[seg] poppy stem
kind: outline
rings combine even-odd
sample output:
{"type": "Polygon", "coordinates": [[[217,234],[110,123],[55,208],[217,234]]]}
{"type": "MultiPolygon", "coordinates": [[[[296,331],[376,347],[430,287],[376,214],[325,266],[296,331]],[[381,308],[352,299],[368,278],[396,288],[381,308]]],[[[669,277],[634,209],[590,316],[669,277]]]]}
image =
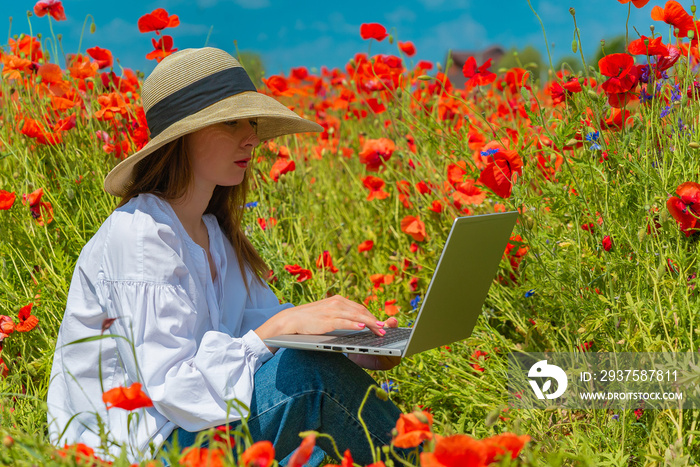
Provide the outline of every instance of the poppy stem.
{"type": "Polygon", "coordinates": [[[372,452],[373,462],[376,463],[377,461],[376,454],[370,433],[365,422],[362,417],[362,411],[367,401],[370,394],[373,390],[376,391],[380,387],[372,385],[368,389],[360,405],[358,412],[358,418],[364,430],[372,452]]]}

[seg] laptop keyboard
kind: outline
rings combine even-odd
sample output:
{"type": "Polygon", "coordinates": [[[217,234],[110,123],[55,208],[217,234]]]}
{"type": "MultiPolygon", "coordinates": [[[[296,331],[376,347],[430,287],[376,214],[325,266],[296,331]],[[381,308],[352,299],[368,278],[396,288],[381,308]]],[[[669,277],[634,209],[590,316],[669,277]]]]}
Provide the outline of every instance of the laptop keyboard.
{"type": "Polygon", "coordinates": [[[331,340],[323,342],[325,344],[330,344],[351,345],[373,347],[380,347],[388,345],[395,342],[408,339],[413,328],[386,328],[386,334],[381,337],[375,335],[374,333],[368,332],[359,333],[348,336],[337,337],[331,340]]]}

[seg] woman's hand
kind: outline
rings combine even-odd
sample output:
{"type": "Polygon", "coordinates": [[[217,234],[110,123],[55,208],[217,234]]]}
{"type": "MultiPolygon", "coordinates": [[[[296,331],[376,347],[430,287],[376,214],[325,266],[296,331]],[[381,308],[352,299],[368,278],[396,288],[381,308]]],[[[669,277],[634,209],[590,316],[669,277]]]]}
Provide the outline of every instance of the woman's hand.
{"type": "MultiPolygon", "coordinates": [[[[383,336],[386,332],[382,329],[385,323],[379,320],[362,305],[338,295],[329,298],[287,309],[273,316],[254,331],[263,339],[284,334],[322,334],[340,329],[355,330],[368,329],[378,336],[383,336]]],[[[277,348],[269,348],[274,352],[277,348]]]]}
{"type": "MultiPolygon", "coordinates": [[[[398,365],[401,360],[401,356],[383,356],[364,354],[348,354],[348,358],[363,368],[373,370],[388,370],[398,365]]],[[[392,317],[385,321],[386,326],[393,328],[397,328],[398,324],[396,319],[392,317]]]]}

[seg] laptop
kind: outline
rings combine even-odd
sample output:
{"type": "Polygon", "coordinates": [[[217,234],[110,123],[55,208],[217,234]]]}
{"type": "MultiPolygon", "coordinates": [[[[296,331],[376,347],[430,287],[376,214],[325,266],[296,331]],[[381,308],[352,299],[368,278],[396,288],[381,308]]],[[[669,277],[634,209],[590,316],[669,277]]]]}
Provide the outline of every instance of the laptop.
{"type": "Polygon", "coordinates": [[[495,276],[518,216],[518,211],[455,218],[417,316],[412,327],[404,328],[384,328],[387,332],[382,338],[367,330],[338,330],[320,335],[281,335],[263,340],[267,345],[277,347],[349,353],[360,353],[406,357],[434,348],[452,343],[469,337],[482,311],[482,307],[495,276]]]}

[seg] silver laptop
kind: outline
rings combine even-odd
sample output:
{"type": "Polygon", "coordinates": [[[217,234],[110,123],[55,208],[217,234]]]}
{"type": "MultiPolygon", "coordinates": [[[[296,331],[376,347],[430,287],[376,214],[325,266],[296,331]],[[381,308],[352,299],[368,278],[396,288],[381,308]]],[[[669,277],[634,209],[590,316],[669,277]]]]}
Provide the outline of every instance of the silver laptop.
{"type": "Polygon", "coordinates": [[[409,328],[384,328],[387,332],[385,336],[380,337],[368,330],[338,330],[321,335],[281,335],[263,340],[269,346],[337,352],[401,356],[406,357],[417,353],[461,340],[470,336],[497,271],[519,213],[508,212],[456,218],[451,229],[413,326],[409,328]]]}

